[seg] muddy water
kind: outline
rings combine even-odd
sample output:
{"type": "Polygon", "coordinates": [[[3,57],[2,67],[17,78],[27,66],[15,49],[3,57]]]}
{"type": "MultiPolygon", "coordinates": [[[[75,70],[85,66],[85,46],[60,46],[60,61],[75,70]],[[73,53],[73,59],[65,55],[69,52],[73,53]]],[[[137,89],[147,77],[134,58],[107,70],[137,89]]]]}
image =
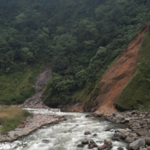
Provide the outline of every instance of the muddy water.
{"type": "MultiPolygon", "coordinates": [[[[113,124],[106,121],[102,119],[88,118],[85,117],[86,113],[66,113],[62,112],[61,113],[59,109],[45,110],[47,109],[28,109],[29,111],[33,113],[44,114],[53,115],[51,114],[61,115],[65,115],[67,119],[67,121],[62,122],[58,124],[54,125],[45,126],[30,135],[20,139],[12,143],[1,143],[0,146],[0,150],[86,150],[89,148],[86,146],[83,148],[77,148],[77,145],[81,143],[82,140],[87,139],[91,140],[90,139],[94,140],[97,144],[99,146],[103,144],[104,139],[108,138],[112,138],[113,135],[115,130],[114,129],[118,127],[113,124]],[[84,135],[85,130],[86,131],[90,131],[92,134],[87,136],[88,135],[84,135]],[[111,131],[104,131],[109,128],[113,129],[111,131]],[[92,135],[97,134],[96,138],[92,135]],[[42,141],[45,140],[44,142],[42,141]]],[[[116,150],[117,148],[121,146],[125,149],[126,145],[125,143],[121,142],[113,142],[113,149],[111,150],[116,150]]],[[[96,148],[92,150],[97,150],[97,148],[96,148]]]]}

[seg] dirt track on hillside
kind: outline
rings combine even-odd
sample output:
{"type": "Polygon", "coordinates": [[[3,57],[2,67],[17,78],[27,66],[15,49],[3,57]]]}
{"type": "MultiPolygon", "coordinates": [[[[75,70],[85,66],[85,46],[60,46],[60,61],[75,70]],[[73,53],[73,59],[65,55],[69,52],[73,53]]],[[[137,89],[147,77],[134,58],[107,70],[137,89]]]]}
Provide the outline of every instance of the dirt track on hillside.
{"type": "Polygon", "coordinates": [[[147,30],[150,25],[150,23],[146,24],[141,31],[134,40],[130,43],[128,47],[122,54],[108,70],[103,76],[98,86],[100,87],[100,93],[96,99],[94,103],[89,110],[89,105],[87,108],[87,105],[89,101],[89,99],[87,99],[83,107],[84,111],[87,111],[98,110],[94,113],[98,113],[107,114],[112,113],[117,111],[114,106],[115,101],[116,103],[117,98],[120,93],[124,88],[127,84],[134,74],[136,70],[137,62],[138,64],[139,52],[144,39],[145,34],[147,30]]]}

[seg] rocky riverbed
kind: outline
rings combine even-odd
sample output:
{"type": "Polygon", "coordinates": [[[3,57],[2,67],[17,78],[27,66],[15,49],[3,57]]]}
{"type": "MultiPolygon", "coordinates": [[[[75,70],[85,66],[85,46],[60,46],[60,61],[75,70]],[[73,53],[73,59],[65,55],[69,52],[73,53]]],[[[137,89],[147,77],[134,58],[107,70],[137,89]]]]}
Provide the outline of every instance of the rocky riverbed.
{"type": "Polygon", "coordinates": [[[51,124],[57,124],[58,122],[66,120],[64,116],[51,115],[37,114],[33,114],[33,117],[29,117],[23,122],[19,125],[17,127],[15,130],[10,131],[6,134],[0,135],[0,142],[10,142],[14,141],[19,138],[24,136],[28,135],[34,131],[38,129],[44,125],[51,124]]]}
{"type": "MultiPolygon", "coordinates": [[[[143,111],[135,111],[119,113],[119,112],[104,116],[100,114],[76,113],[68,113],[62,112],[58,109],[29,109],[29,111],[33,113],[35,117],[34,122],[38,123],[43,122],[49,118],[49,123],[56,123],[56,125],[50,126],[45,126],[41,128],[38,126],[40,129],[35,132],[31,133],[31,132],[35,130],[31,130],[30,135],[28,132],[25,137],[20,138],[13,142],[0,143],[0,150],[8,150],[12,149],[17,150],[35,150],[39,149],[50,150],[48,149],[55,150],[86,150],[90,149],[95,150],[124,150],[128,149],[139,150],[150,150],[150,132],[149,128],[150,118],[150,112],[142,110],[143,111]],[[59,123],[57,122],[66,119],[62,116],[66,116],[67,120],[59,123]]],[[[20,124],[16,130],[9,132],[13,135],[17,134],[24,137],[23,133],[22,135],[18,134],[26,131],[25,129],[31,128],[36,130],[38,128],[34,128],[35,124],[36,123],[32,123],[33,118],[28,118],[27,122],[30,122],[30,125],[20,124]]],[[[19,137],[14,137],[14,140],[19,137]]],[[[8,141],[12,139],[7,140],[8,141]]]]}
{"type": "MultiPolygon", "coordinates": [[[[123,141],[127,143],[128,143],[128,145],[127,149],[140,150],[150,150],[150,111],[140,110],[133,110],[135,111],[127,112],[117,112],[112,114],[106,115],[104,117],[106,120],[117,124],[125,124],[127,128],[121,128],[115,129],[114,135],[112,139],[110,140],[115,141],[123,141]]],[[[104,141],[104,145],[98,149],[110,149],[110,145],[108,148],[104,141]]],[[[100,114],[94,114],[95,117],[101,117],[104,115],[100,114]]],[[[111,130],[112,129],[107,129],[107,131],[111,130]]]]}

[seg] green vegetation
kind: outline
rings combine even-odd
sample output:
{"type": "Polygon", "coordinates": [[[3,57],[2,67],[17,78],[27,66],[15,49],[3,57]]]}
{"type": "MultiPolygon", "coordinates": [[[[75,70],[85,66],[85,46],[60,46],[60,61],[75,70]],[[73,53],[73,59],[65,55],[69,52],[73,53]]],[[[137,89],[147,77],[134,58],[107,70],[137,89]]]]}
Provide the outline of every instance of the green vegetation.
{"type": "Polygon", "coordinates": [[[27,117],[32,116],[28,111],[24,110],[23,110],[20,108],[14,108],[8,107],[10,108],[4,108],[0,109],[0,125],[2,125],[2,128],[0,129],[0,133],[5,133],[16,128],[19,124],[26,120],[27,117]]]}
{"type": "MultiPolygon", "coordinates": [[[[96,86],[101,76],[117,56],[121,54],[128,44],[140,30],[143,25],[149,21],[150,15],[150,1],[146,0],[140,1],[142,0],[40,0],[31,2],[30,0],[1,0],[0,11],[0,73],[3,77],[0,77],[0,83],[3,79],[6,81],[0,88],[5,88],[7,94],[11,89],[14,94],[7,97],[4,90],[0,95],[0,103],[21,103],[30,95],[32,95],[33,91],[31,87],[31,83],[26,80],[30,73],[33,79],[35,79],[34,72],[38,68],[34,67],[31,71],[19,75],[22,83],[20,81],[15,89],[13,82],[16,82],[17,78],[12,81],[11,75],[19,74],[30,66],[42,63],[42,64],[47,63],[51,66],[53,73],[47,85],[47,89],[45,92],[45,103],[51,106],[57,107],[60,104],[65,104],[74,101],[84,101],[96,86]]],[[[109,90],[109,86],[105,91],[109,90]]]]}
{"type": "Polygon", "coordinates": [[[4,104],[8,105],[13,104],[21,104],[28,98],[33,95],[35,91],[34,87],[35,83],[35,80],[38,75],[41,71],[42,67],[42,65],[30,65],[30,66],[25,68],[22,72],[20,71],[16,71],[12,73],[1,75],[0,76],[0,104],[4,104]]]}
{"type": "Polygon", "coordinates": [[[117,104],[118,108],[123,109],[121,110],[127,109],[131,109],[146,108],[150,108],[150,70],[150,30],[149,30],[146,35],[140,51],[140,59],[138,64],[138,68],[135,74],[128,84],[121,93],[118,100],[116,104],[117,104]]]}

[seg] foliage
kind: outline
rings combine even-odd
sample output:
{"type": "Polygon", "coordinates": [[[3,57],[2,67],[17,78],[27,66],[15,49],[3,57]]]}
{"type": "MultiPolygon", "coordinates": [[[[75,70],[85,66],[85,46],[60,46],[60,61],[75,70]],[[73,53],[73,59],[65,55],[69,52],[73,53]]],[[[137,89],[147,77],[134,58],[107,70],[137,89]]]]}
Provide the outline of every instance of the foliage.
{"type": "Polygon", "coordinates": [[[21,104],[28,98],[33,95],[35,91],[34,86],[36,78],[41,71],[42,67],[42,65],[31,65],[27,67],[26,68],[25,70],[21,72],[22,71],[17,71],[12,73],[6,74],[8,75],[0,75],[0,103],[3,104],[9,105],[12,104],[21,104]]]}
{"type": "Polygon", "coordinates": [[[0,125],[2,125],[1,131],[0,131],[1,133],[5,133],[16,128],[19,124],[25,120],[26,120],[27,117],[31,116],[31,115],[28,111],[20,109],[21,108],[15,108],[7,107],[9,108],[4,108],[0,109],[0,125]]]}

